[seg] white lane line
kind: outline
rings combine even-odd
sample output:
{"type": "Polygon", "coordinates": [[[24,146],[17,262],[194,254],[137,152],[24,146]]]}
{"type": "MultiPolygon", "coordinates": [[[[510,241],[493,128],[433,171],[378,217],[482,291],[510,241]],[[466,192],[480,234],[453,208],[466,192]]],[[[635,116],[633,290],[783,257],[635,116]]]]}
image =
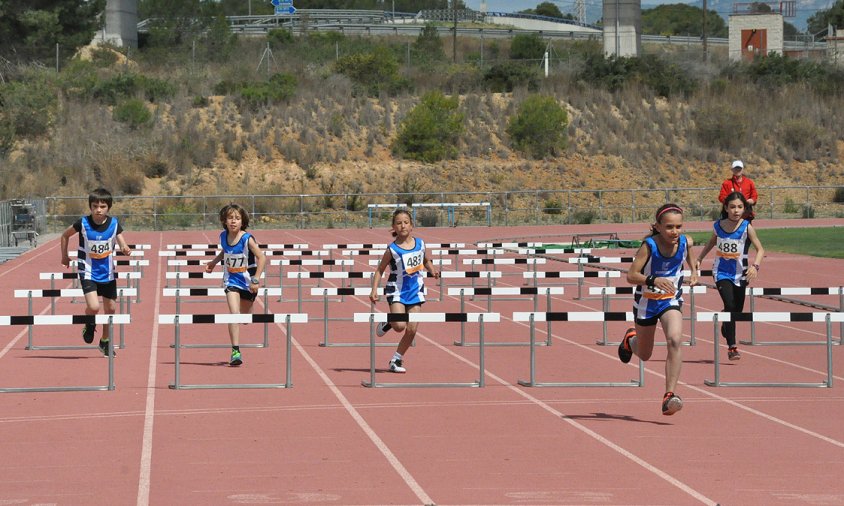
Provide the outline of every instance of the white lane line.
{"type": "MultiPolygon", "coordinates": [[[[163,257],[159,257],[156,273],[156,284],[152,336],[150,346],[150,351],[146,401],[144,413],[144,426],[141,453],[137,500],[137,506],[149,506],[152,458],[153,430],[155,410],[156,376],[159,329],[158,318],[162,292],[161,285],[161,270],[163,257]]],[[[159,232],[159,248],[162,243],[163,234],[159,232]]]]}

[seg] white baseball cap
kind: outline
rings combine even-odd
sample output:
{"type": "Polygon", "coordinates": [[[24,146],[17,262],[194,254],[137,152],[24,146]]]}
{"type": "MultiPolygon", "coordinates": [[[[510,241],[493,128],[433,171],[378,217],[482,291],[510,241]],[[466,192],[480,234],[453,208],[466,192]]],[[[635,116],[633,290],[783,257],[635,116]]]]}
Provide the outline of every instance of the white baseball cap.
{"type": "Polygon", "coordinates": [[[743,169],[744,167],[744,165],[742,161],[740,160],[736,160],[732,162],[731,168],[734,169],[739,168],[743,169]]]}

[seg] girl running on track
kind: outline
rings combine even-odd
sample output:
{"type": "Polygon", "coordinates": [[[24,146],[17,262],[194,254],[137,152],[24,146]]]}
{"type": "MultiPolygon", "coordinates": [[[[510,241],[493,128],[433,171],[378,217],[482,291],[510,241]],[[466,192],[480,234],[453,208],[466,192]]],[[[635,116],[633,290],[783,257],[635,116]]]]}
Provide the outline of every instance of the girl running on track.
{"type": "MultiPolygon", "coordinates": [[[[706,255],[712,248],[717,246],[713,266],[713,274],[719,294],[723,302],[725,312],[743,312],[747,285],[758,277],[761,261],[764,256],[764,250],[753,227],[748,220],[743,218],[747,205],[746,197],[740,192],[732,192],[723,201],[721,219],[713,223],[713,234],[698,256],[697,261],[698,270],[706,255]],[[751,245],[756,249],[753,264],[748,263],[748,252],[751,245]]],[[[742,358],[736,346],[735,322],[722,322],[721,333],[728,345],[728,359],[734,361],[742,358]]]]}
{"type": "MultiPolygon", "coordinates": [[[[425,244],[423,240],[413,236],[413,218],[407,209],[397,209],[392,216],[392,235],[396,238],[387,248],[373,277],[370,299],[374,304],[380,299],[377,290],[386,267],[390,266],[390,272],[385,290],[385,295],[390,306],[390,313],[416,313],[421,311],[421,306],[425,302],[423,269],[428,271],[435,280],[441,274],[434,267],[432,261],[425,254],[425,244]]],[[[377,326],[376,335],[383,336],[389,329],[404,333],[389,364],[389,371],[397,373],[405,373],[406,369],[403,365],[403,357],[411,345],[416,334],[418,322],[387,322],[377,326]]]]}
{"type": "Polygon", "coordinates": [[[697,284],[698,272],[691,258],[692,239],[682,234],[683,210],[675,204],[669,203],[657,209],[655,222],[652,226],[652,234],[645,239],[636,254],[627,275],[627,282],[636,285],[633,308],[635,327],[628,328],[618,348],[619,359],[627,364],[635,353],[643,362],[651,358],[654,345],[654,336],[657,322],[661,323],[667,346],[667,355],[665,369],[665,392],[662,403],[662,414],[671,416],[683,407],[682,399],[674,393],[678,382],[681,369],[682,317],[681,309],[682,305],[683,264],[684,259],[691,270],[690,285],[697,284]]]}
{"type": "MultiPolygon", "coordinates": [[[[233,203],[223,207],[218,216],[224,229],[220,235],[221,252],[213,259],[205,265],[206,272],[212,272],[216,264],[222,261],[224,275],[223,279],[229,311],[233,314],[250,314],[258,291],[261,274],[265,265],[265,257],[253,235],[246,231],[249,224],[249,216],[246,210],[233,203]]],[[[229,324],[228,328],[232,347],[229,365],[238,366],[242,364],[242,357],[239,345],[239,324],[229,324]]]]}

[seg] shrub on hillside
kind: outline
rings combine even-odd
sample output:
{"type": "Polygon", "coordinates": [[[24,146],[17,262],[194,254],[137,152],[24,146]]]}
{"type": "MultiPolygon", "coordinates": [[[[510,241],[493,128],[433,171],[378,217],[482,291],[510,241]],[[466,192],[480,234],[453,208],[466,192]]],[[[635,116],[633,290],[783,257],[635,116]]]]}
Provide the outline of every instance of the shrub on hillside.
{"type": "Polygon", "coordinates": [[[413,61],[418,62],[422,62],[441,61],[445,59],[445,53],[443,47],[443,43],[437,31],[436,25],[432,23],[426,23],[419,35],[413,44],[413,61]]]}
{"type": "Polygon", "coordinates": [[[126,124],[131,128],[136,129],[149,123],[152,118],[152,114],[141,99],[131,98],[123,101],[114,108],[113,115],[114,119],[118,121],[126,124]]]}
{"type": "Polygon", "coordinates": [[[730,151],[735,151],[745,145],[749,129],[748,120],[744,114],[727,104],[716,104],[709,106],[705,106],[692,112],[695,125],[695,134],[698,140],[705,146],[730,151]]]}
{"type": "Polygon", "coordinates": [[[792,119],[784,120],[779,127],[779,131],[781,142],[793,150],[796,158],[803,160],[808,160],[820,158],[825,154],[820,148],[828,142],[824,142],[828,136],[826,131],[804,118],[796,118],[792,119]]]}
{"type": "Polygon", "coordinates": [[[510,49],[510,55],[512,59],[531,60],[538,60],[542,58],[544,54],[546,44],[537,33],[532,33],[528,34],[518,34],[513,37],[510,49]]]}
{"type": "Polygon", "coordinates": [[[355,85],[357,89],[370,96],[377,96],[381,90],[389,91],[399,82],[398,63],[394,55],[387,48],[379,47],[369,52],[353,54],[339,58],[335,64],[335,70],[339,73],[347,76],[355,85]]]}
{"type": "Polygon", "coordinates": [[[567,113],[552,96],[531,95],[520,104],[516,115],[512,116],[507,127],[507,133],[511,138],[516,149],[535,159],[540,159],[546,156],[555,156],[565,149],[566,141],[566,129],[568,122],[567,113]]]}
{"type": "Polygon", "coordinates": [[[538,71],[534,67],[528,66],[522,63],[501,63],[494,65],[487,70],[483,77],[483,83],[485,88],[494,93],[511,92],[517,87],[525,87],[530,91],[538,91],[539,81],[538,71]]]}
{"type": "Polygon", "coordinates": [[[19,137],[32,137],[46,134],[50,125],[52,116],[55,112],[56,106],[56,95],[54,89],[45,76],[38,74],[33,74],[28,77],[26,82],[12,82],[0,85],[0,121],[6,125],[3,129],[7,138],[11,135],[19,137]]]}
{"type": "Polygon", "coordinates": [[[292,31],[287,29],[273,29],[268,31],[268,39],[272,47],[278,47],[291,44],[294,42],[292,31]]]}
{"type": "Polygon", "coordinates": [[[689,76],[687,71],[654,55],[646,55],[639,58],[617,57],[606,58],[601,54],[588,54],[583,69],[577,77],[588,84],[602,87],[612,92],[618,91],[629,83],[640,82],[646,85],[659,95],[666,97],[674,95],[688,95],[697,89],[696,82],[689,76]]]}
{"type": "Polygon", "coordinates": [[[459,138],[464,128],[464,115],[458,109],[458,97],[447,97],[438,91],[432,91],[424,95],[420,103],[410,111],[400,125],[398,134],[392,145],[393,153],[398,156],[411,159],[430,162],[457,157],[457,147],[459,138]]]}
{"type": "Polygon", "coordinates": [[[254,111],[269,105],[284,102],[289,100],[295,95],[297,86],[297,81],[296,77],[290,74],[283,73],[273,74],[267,82],[258,82],[242,84],[238,91],[240,99],[240,104],[254,111]]]}

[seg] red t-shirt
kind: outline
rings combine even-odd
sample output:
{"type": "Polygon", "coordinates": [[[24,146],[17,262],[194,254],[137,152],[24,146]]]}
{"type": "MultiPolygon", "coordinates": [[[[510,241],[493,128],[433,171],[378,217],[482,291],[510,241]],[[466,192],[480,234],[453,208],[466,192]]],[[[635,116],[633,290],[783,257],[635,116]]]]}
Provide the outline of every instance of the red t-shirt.
{"type": "MultiPolygon", "coordinates": [[[[754,207],[758,201],[758,195],[755,184],[750,178],[743,176],[740,182],[733,177],[724,181],[721,187],[718,199],[722,204],[729,194],[737,191],[742,193],[746,199],[754,201],[754,207]]],[[[751,217],[755,214],[751,211],[748,215],[751,217]]]]}

